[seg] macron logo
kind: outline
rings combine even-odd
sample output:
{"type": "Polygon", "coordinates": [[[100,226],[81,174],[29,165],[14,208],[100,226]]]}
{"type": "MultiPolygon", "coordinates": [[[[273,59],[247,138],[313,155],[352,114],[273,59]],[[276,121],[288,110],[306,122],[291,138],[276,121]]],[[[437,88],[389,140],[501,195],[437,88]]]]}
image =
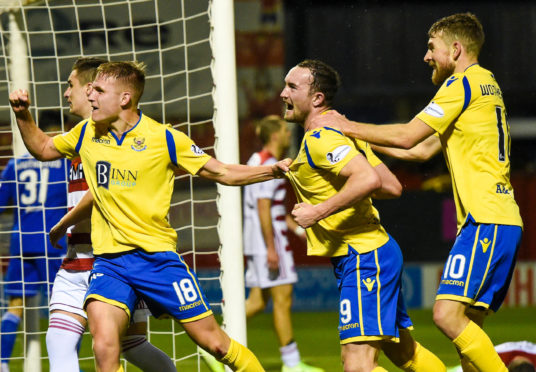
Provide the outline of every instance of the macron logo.
{"type": "Polygon", "coordinates": [[[482,248],[483,253],[487,253],[486,252],[491,242],[488,238],[483,238],[485,239],[481,240],[480,241],[482,248]]]}
{"type": "Polygon", "coordinates": [[[95,280],[96,279],[99,277],[103,276],[105,274],[99,273],[95,273],[91,275],[91,280],[95,280]]]}
{"type": "Polygon", "coordinates": [[[435,102],[431,102],[423,111],[427,114],[434,117],[438,118],[442,118],[444,116],[444,112],[442,108],[437,104],[435,102]]]}
{"type": "Polygon", "coordinates": [[[458,78],[453,76],[454,77],[449,78],[449,79],[446,84],[446,87],[450,86],[454,81],[458,80],[458,78]]]}
{"type": "Polygon", "coordinates": [[[366,287],[369,292],[372,291],[373,287],[375,283],[375,280],[370,279],[372,278],[367,278],[366,280],[362,280],[366,287]]]}

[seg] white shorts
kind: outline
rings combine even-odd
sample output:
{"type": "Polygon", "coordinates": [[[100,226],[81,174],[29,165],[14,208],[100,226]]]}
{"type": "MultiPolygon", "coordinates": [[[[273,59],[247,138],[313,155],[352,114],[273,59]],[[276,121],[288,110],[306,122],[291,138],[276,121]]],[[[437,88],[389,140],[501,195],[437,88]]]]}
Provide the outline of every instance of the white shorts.
{"type": "Polygon", "coordinates": [[[79,315],[87,319],[87,315],[83,309],[83,303],[85,295],[89,285],[89,281],[90,271],[77,271],[60,269],[57,274],[54,282],[50,302],[50,311],[55,310],[62,310],[79,315]]]}
{"type": "MultiPolygon", "coordinates": [[[[91,271],[79,271],[60,269],[57,274],[54,282],[50,302],[50,311],[57,310],[61,310],[80,315],[87,320],[87,315],[83,308],[84,299],[89,285],[89,278],[91,271]]],[[[147,322],[147,318],[151,313],[144,301],[141,298],[136,305],[132,320],[133,323],[147,322]]]]}
{"type": "Polygon", "coordinates": [[[284,251],[283,254],[279,253],[279,272],[277,277],[271,277],[268,267],[266,255],[258,255],[246,256],[247,260],[247,267],[245,275],[245,284],[247,288],[260,287],[261,289],[274,287],[280,285],[296,283],[298,279],[294,264],[292,251],[284,251]]]}

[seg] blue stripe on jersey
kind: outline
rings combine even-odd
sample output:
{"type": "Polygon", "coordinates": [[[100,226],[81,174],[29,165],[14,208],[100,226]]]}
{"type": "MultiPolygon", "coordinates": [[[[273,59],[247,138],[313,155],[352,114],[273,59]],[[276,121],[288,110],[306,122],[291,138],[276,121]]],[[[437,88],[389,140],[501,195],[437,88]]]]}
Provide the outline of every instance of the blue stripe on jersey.
{"type": "Polygon", "coordinates": [[[463,104],[462,112],[466,109],[469,104],[471,100],[471,90],[470,85],[466,76],[464,76],[462,80],[465,93],[464,106],[463,104]]]}
{"type": "Polygon", "coordinates": [[[83,125],[79,139],[75,148],[75,150],[78,154],[79,152],[81,147],[85,132],[88,122],[87,122],[83,125]]]}
{"type": "Polygon", "coordinates": [[[304,147],[309,165],[314,169],[317,169],[317,167],[314,163],[310,155],[306,140],[305,142],[304,140],[304,147]]]}
{"type": "Polygon", "coordinates": [[[173,137],[173,136],[170,131],[166,129],[166,141],[170,158],[172,163],[176,166],[178,166],[177,161],[176,150],[175,143],[173,137]]]}
{"type": "Polygon", "coordinates": [[[335,129],[330,127],[324,127],[324,129],[333,131],[339,133],[339,134],[344,136],[344,134],[338,130],[335,129]]]}
{"type": "Polygon", "coordinates": [[[138,125],[141,120],[142,116],[142,113],[140,109],[139,114],[139,118],[135,125],[133,127],[126,131],[122,134],[120,140],[114,133],[110,131],[110,132],[115,139],[117,143],[117,145],[121,146],[127,134],[128,133],[134,129],[138,125]]]}

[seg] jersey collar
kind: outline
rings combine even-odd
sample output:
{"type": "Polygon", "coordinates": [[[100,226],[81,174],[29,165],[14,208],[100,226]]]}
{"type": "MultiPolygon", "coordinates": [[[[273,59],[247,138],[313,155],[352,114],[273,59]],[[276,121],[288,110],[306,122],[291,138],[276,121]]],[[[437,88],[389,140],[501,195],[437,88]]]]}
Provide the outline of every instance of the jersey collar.
{"type": "Polygon", "coordinates": [[[133,127],[126,131],[122,133],[121,138],[118,138],[115,133],[114,133],[111,131],[109,131],[112,136],[116,141],[118,146],[121,146],[127,134],[135,128],[137,127],[141,120],[143,115],[141,110],[137,110],[139,111],[139,118],[135,125],[133,127]]]}
{"type": "Polygon", "coordinates": [[[479,65],[478,61],[477,63],[472,64],[467,67],[464,71],[465,72],[470,68],[474,66],[479,65]]]}

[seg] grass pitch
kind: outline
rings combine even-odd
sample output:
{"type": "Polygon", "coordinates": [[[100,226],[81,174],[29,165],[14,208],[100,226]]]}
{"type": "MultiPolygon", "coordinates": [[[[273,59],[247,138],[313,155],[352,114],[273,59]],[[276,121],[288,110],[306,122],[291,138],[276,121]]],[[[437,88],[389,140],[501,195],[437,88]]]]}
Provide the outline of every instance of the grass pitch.
{"type": "MultiPolygon", "coordinates": [[[[293,314],[294,332],[303,360],[313,365],[324,368],[328,372],[342,371],[340,359],[340,348],[337,331],[338,314],[334,312],[302,312],[293,314]]],[[[486,320],[485,328],[495,344],[510,341],[526,340],[536,342],[536,308],[505,308],[486,320]]],[[[170,355],[174,349],[182,359],[176,361],[177,370],[183,372],[209,372],[208,368],[201,362],[200,367],[197,366],[196,348],[192,341],[184,334],[173,336],[164,333],[173,325],[170,320],[157,321],[151,320],[151,329],[157,332],[151,337],[151,342],[170,355]]],[[[252,349],[268,372],[281,371],[281,364],[276,336],[272,328],[270,313],[263,313],[252,319],[248,324],[248,345],[252,349]]],[[[410,314],[415,326],[413,337],[437,355],[447,366],[458,365],[457,354],[453,346],[433,325],[431,310],[412,310],[410,314]]],[[[91,338],[85,335],[80,352],[81,358],[81,369],[85,372],[95,372],[94,364],[91,358],[91,338]]],[[[382,354],[378,363],[389,371],[398,371],[382,354]]],[[[22,360],[14,360],[11,364],[11,372],[22,372],[22,360]]],[[[19,337],[13,356],[21,355],[21,342],[19,337]]],[[[129,363],[127,372],[140,371],[129,363]]],[[[48,371],[48,361],[43,359],[43,371],[48,371]]],[[[42,341],[42,353],[45,354],[46,348],[43,334],[42,341]]],[[[174,327],[178,331],[182,329],[176,323],[174,327]]],[[[42,329],[46,329],[45,321],[42,329]]]]}

